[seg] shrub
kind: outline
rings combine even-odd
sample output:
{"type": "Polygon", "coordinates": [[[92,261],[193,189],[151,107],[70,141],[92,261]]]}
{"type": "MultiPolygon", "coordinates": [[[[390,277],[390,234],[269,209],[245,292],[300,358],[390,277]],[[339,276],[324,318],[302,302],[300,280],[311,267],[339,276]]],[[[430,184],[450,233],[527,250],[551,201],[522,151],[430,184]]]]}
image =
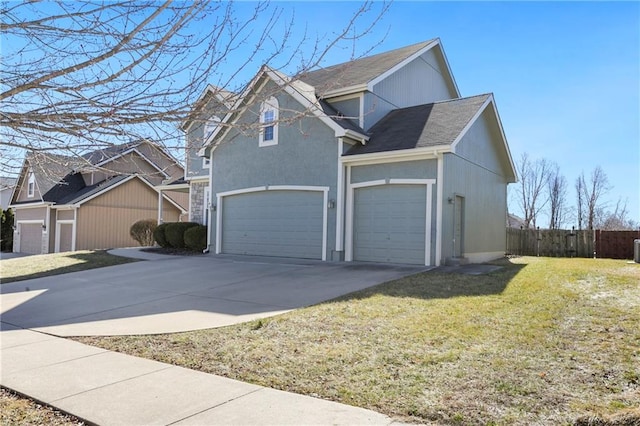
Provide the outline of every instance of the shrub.
{"type": "Polygon", "coordinates": [[[152,246],[154,243],[154,232],[157,227],[157,221],[153,219],[144,219],[136,222],[132,225],[130,229],[130,233],[131,237],[135,240],[142,246],[152,246]]]}
{"type": "Polygon", "coordinates": [[[0,208],[0,220],[1,224],[0,231],[0,251],[7,252],[12,251],[13,247],[13,234],[14,216],[11,208],[4,211],[0,208]]]}
{"type": "Polygon", "coordinates": [[[184,234],[186,230],[192,227],[198,226],[198,224],[193,222],[176,222],[172,223],[168,223],[165,229],[165,236],[170,248],[186,248],[184,238],[184,234]]]}
{"type": "Polygon", "coordinates": [[[155,240],[158,245],[164,248],[169,248],[171,247],[168,242],[166,238],[165,231],[169,223],[163,223],[159,225],[158,225],[154,231],[153,236],[155,240]]]}
{"type": "Polygon", "coordinates": [[[197,251],[203,251],[207,246],[207,227],[203,225],[199,225],[187,229],[184,233],[184,240],[186,247],[192,250],[197,251]]]}

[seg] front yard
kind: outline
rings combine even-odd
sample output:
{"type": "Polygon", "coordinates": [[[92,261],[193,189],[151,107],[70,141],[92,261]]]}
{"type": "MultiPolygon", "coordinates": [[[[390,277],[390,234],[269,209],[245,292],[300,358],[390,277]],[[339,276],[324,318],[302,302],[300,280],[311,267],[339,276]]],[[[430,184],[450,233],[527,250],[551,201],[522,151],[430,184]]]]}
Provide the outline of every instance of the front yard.
{"type": "Polygon", "coordinates": [[[505,262],[503,270],[480,276],[429,272],[398,280],[335,300],[265,320],[224,328],[177,334],[129,337],[77,338],[81,342],[253,383],[372,409],[405,421],[446,424],[594,424],[595,416],[622,421],[626,424],[640,425],[640,265],[611,260],[535,258],[520,258],[505,262]]]}

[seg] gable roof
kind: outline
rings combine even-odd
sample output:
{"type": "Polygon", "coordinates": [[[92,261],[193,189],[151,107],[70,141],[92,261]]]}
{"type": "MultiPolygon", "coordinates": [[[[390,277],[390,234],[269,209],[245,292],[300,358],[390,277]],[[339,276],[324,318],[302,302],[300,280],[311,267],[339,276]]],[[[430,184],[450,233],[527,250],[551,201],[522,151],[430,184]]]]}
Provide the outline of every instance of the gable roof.
{"type": "Polygon", "coordinates": [[[237,99],[229,112],[204,143],[197,155],[203,156],[210,147],[216,146],[230,128],[229,123],[233,122],[245,109],[252,102],[256,99],[257,94],[264,85],[267,80],[271,80],[303,106],[308,113],[318,118],[335,131],[337,137],[349,136],[357,140],[366,141],[369,137],[360,127],[350,120],[339,116],[338,111],[326,102],[316,97],[314,88],[301,80],[295,80],[263,64],[260,70],[237,99]]]}
{"type": "Polygon", "coordinates": [[[341,92],[351,89],[355,91],[361,91],[368,85],[374,83],[379,79],[429,50],[433,48],[438,48],[444,59],[449,78],[457,96],[460,94],[441,46],[440,40],[436,38],[382,53],[357,59],[343,63],[303,73],[296,77],[315,87],[322,97],[337,92],[341,92]]]}
{"type": "Polygon", "coordinates": [[[390,112],[371,128],[369,142],[365,145],[354,145],[344,155],[354,155],[398,150],[452,145],[477,115],[481,109],[491,97],[490,93],[477,96],[444,101],[394,110],[390,112]]]}

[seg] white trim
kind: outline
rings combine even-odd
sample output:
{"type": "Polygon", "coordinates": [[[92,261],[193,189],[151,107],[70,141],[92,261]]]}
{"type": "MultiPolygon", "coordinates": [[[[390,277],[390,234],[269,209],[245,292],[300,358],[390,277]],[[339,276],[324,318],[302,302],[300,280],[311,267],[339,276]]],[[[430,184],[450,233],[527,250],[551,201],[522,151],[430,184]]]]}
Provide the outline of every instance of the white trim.
{"type": "Polygon", "coordinates": [[[365,100],[364,94],[361,94],[360,97],[359,110],[359,114],[358,123],[360,128],[364,129],[364,108],[365,104],[364,100],[365,100]]]}
{"type": "Polygon", "coordinates": [[[326,261],[328,226],[328,193],[331,187],[325,186],[282,185],[274,185],[272,186],[264,186],[247,188],[217,193],[216,196],[217,201],[216,222],[216,242],[215,253],[220,255],[222,240],[222,208],[224,201],[224,197],[242,194],[269,191],[296,191],[319,192],[323,192],[323,220],[322,243],[322,249],[321,260],[326,261]]]}
{"type": "Polygon", "coordinates": [[[53,203],[51,202],[38,201],[38,202],[26,204],[11,204],[7,207],[14,209],[22,209],[37,208],[41,208],[53,205],[53,203]]]}
{"type": "MultiPolygon", "coordinates": [[[[207,94],[212,94],[214,98],[227,108],[231,107],[233,104],[232,100],[236,95],[233,93],[217,87],[210,84],[209,83],[203,92],[202,92],[193,104],[196,106],[205,99],[207,94]],[[228,97],[224,97],[222,94],[223,91],[228,93],[230,95],[228,97]]],[[[193,117],[196,112],[195,109],[190,114],[188,118],[181,124],[180,128],[186,133],[189,131],[193,124],[193,123],[197,121],[193,117]]]]}
{"type": "MultiPolygon", "coordinates": [[[[383,179],[354,183],[348,185],[347,196],[347,212],[345,237],[346,241],[345,246],[345,261],[353,261],[353,249],[354,215],[355,211],[354,200],[355,189],[364,188],[387,185],[425,185],[426,192],[425,215],[425,252],[424,265],[431,265],[431,234],[433,185],[437,183],[436,179],[414,179],[392,178],[390,179],[383,179]]],[[[348,165],[348,178],[350,182],[350,173],[351,165],[348,165]]],[[[436,266],[439,260],[435,259],[436,266]]]]}
{"type": "Polygon", "coordinates": [[[440,153],[437,157],[437,186],[436,191],[437,195],[436,200],[436,239],[435,262],[436,266],[440,266],[442,254],[442,241],[443,235],[442,229],[443,207],[443,197],[444,175],[444,154],[440,153]]]}
{"type": "Polygon", "coordinates": [[[202,216],[204,221],[203,225],[208,226],[210,225],[209,218],[209,212],[211,204],[211,196],[210,187],[206,185],[203,189],[203,207],[202,216]]]}
{"type": "MultiPolygon", "coordinates": [[[[352,99],[361,98],[362,97],[362,93],[355,93],[351,92],[349,93],[344,95],[331,97],[331,99],[332,103],[345,101],[348,100],[352,99]]],[[[364,90],[367,87],[363,87],[364,90]]]]}
{"type": "Polygon", "coordinates": [[[339,160],[342,154],[344,147],[343,138],[338,138],[337,173],[337,184],[336,207],[335,205],[336,213],[336,236],[335,236],[336,252],[343,252],[344,240],[343,228],[344,222],[343,207],[344,187],[345,183],[344,178],[344,165],[339,160]]]}
{"type": "Polygon", "coordinates": [[[209,177],[208,175],[197,175],[199,176],[194,176],[185,178],[185,182],[186,181],[190,183],[195,182],[208,182],[210,178],[209,177]]]}
{"type": "Polygon", "coordinates": [[[44,222],[46,222],[42,219],[26,219],[24,220],[20,220],[16,221],[16,224],[33,224],[38,223],[42,225],[44,225],[44,222]]]}
{"type": "Polygon", "coordinates": [[[363,92],[369,89],[366,83],[363,84],[360,84],[332,90],[319,94],[325,99],[332,99],[339,97],[345,97],[355,93],[363,92]]]}
{"type": "Polygon", "coordinates": [[[341,162],[357,165],[361,165],[418,160],[429,159],[435,158],[439,152],[450,152],[450,145],[439,145],[431,147],[412,148],[399,150],[360,154],[344,156],[340,157],[341,162]]]}
{"type": "Polygon", "coordinates": [[[36,182],[35,178],[35,174],[31,171],[29,171],[27,179],[27,198],[34,198],[35,196],[36,182]]]}
{"type": "Polygon", "coordinates": [[[60,231],[61,225],[66,224],[72,224],[72,232],[71,251],[75,251],[76,239],[76,225],[75,220],[71,219],[72,220],[68,220],[56,220],[56,225],[55,246],[54,250],[56,254],[60,252],[60,231]]]}

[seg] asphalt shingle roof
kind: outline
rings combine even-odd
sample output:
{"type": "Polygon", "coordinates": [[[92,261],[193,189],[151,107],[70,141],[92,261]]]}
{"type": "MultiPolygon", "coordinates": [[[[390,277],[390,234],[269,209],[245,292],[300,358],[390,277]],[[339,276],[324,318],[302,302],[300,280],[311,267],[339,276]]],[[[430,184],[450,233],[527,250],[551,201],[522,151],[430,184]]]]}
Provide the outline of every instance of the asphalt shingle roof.
{"type": "Polygon", "coordinates": [[[344,155],[351,155],[398,150],[452,144],[457,137],[491,95],[484,94],[476,96],[433,103],[394,110],[390,112],[371,128],[369,132],[370,138],[366,145],[354,145],[344,155]]]}
{"type": "Polygon", "coordinates": [[[433,42],[435,40],[430,40],[382,53],[308,72],[298,76],[299,79],[310,85],[315,87],[317,92],[321,94],[330,91],[368,83],[369,82],[433,42]]]}
{"type": "MultiPolygon", "coordinates": [[[[58,204],[73,204],[77,203],[118,183],[130,177],[129,175],[119,175],[105,180],[90,186],[86,186],[77,191],[69,192],[66,195],[54,201],[58,204]]],[[[81,178],[80,174],[74,175],[77,176],[81,178]]]]}

